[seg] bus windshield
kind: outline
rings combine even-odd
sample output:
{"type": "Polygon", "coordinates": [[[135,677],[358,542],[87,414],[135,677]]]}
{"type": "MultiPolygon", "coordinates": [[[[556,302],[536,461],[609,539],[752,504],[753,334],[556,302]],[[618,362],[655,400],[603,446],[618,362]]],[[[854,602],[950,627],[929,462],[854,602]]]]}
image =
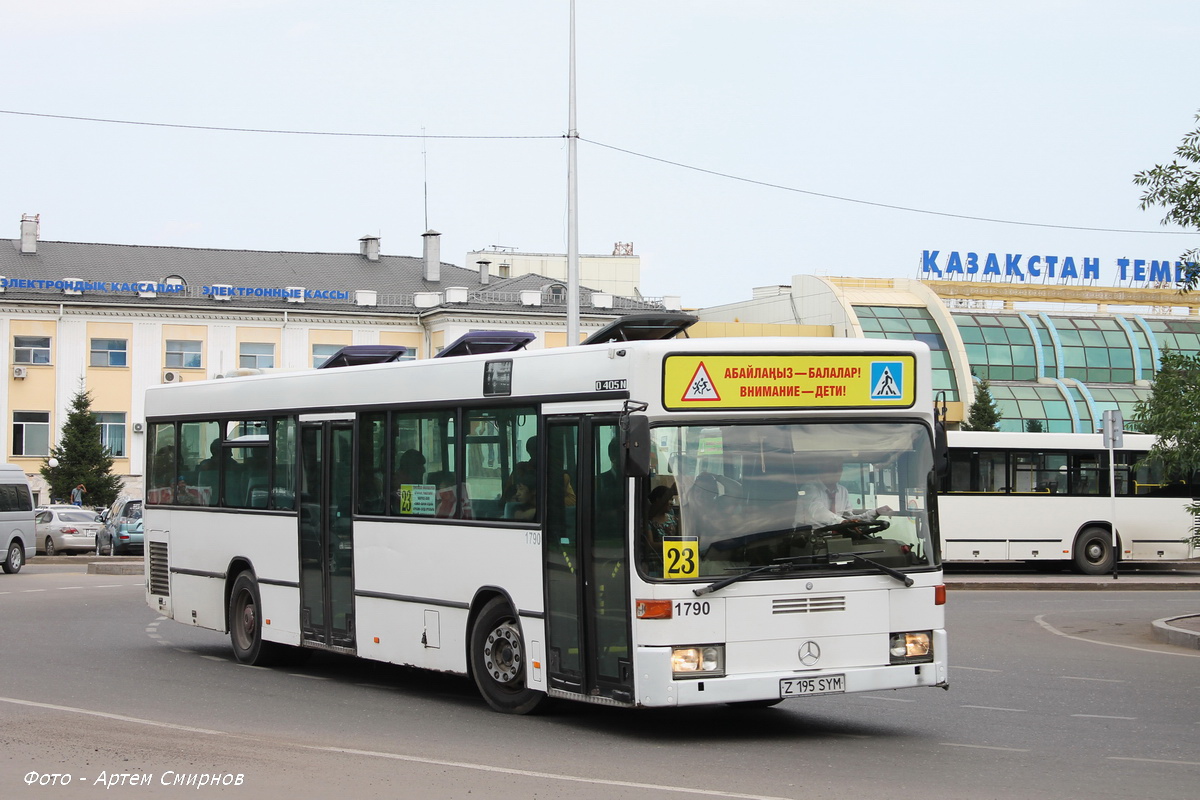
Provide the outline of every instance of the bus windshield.
{"type": "Polygon", "coordinates": [[[871,569],[868,561],[894,568],[933,567],[939,564],[939,544],[931,527],[933,464],[930,434],[921,424],[896,422],[857,422],[756,425],[693,425],[655,428],[652,433],[658,469],[651,477],[637,541],[638,563],[644,578],[668,580],[718,578],[779,563],[780,570],[762,570],[762,578],[805,573],[871,569]]]}

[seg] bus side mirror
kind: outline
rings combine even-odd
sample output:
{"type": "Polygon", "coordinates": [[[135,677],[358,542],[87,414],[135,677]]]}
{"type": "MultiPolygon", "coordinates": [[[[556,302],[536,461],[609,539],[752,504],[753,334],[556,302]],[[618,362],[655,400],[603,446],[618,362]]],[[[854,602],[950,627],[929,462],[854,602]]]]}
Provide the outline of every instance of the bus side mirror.
{"type": "Polygon", "coordinates": [[[948,440],[945,426],[943,422],[939,421],[935,423],[934,450],[934,470],[939,479],[945,477],[949,471],[949,463],[948,440]]]}
{"type": "Polygon", "coordinates": [[[622,421],[620,441],[624,455],[624,472],[629,477],[646,477],[650,475],[651,457],[651,443],[648,417],[643,416],[627,415],[622,421]]]}

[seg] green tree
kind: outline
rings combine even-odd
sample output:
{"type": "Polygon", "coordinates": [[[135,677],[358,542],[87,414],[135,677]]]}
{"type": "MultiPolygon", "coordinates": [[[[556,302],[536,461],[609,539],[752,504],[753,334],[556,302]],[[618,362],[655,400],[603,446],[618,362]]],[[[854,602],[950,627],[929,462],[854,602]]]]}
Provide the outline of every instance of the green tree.
{"type": "Polygon", "coordinates": [[[1025,429],[1026,432],[1038,432],[1036,433],[1044,432],[1044,424],[1042,420],[1036,419],[1026,420],[1025,429]]]}
{"type": "Polygon", "coordinates": [[[1001,417],[990,391],[989,383],[985,378],[979,381],[975,398],[969,409],[967,418],[961,426],[962,430],[971,431],[989,431],[994,432],[999,430],[998,425],[1001,417]]]}
{"type": "Polygon", "coordinates": [[[72,489],[81,483],[88,489],[82,501],[85,506],[102,507],[110,505],[118,496],[124,484],[119,476],[112,474],[113,458],[110,450],[101,443],[100,429],[91,408],[92,396],[82,385],[72,399],[71,407],[57,444],[51,448],[50,456],[40,470],[49,487],[51,497],[65,502],[69,501],[72,489]],[[58,460],[56,466],[50,467],[50,459],[58,460]]]}
{"type": "MultiPolygon", "coordinates": [[[[1176,158],[1168,165],[1157,165],[1150,169],[1135,174],[1133,183],[1146,189],[1141,198],[1140,207],[1144,210],[1152,206],[1161,206],[1168,210],[1162,221],[1164,225],[1172,223],[1200,231],[1200,125],[1194,130],[1186,134],[1175,152],[1176,158]]],[[[1181,255],[1179,260],[1187,265],[1181,290],[1185,292],[1195,289],[1200,278],[1200,248],[1192,248],[1181,255]]],[[[1195,119],[1200,123],[1200,112],[1195,119]]]]}
{"type": "MultiPolygon", "coordinates": [[[[1136,403],[1134,414],[1140,430],[1158,437],[1143,462],[1160,466],[1169,478],[1178,479],[1193,475],[1200,467],[1200,405],[1196,402],[1200,394],[1200,354],[1189,355],[1164,349],[1149,399],[1136,403]]],[[[1200,547],[1200,504],[1194,503],[1187,507],[1193,515],[1192,539],[1194,544],[1200,547]]]]}

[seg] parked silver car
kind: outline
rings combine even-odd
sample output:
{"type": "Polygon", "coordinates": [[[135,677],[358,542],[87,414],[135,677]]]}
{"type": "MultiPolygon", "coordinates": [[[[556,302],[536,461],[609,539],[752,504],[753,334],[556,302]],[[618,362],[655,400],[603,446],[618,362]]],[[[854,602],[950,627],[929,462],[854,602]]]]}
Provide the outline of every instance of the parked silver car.
{"type": "Polygon", "coordinates": [[[48,506],[37,511],[35,518],[35,535],[36,551],[50,556],[60,553],[92,551],[95,546],[97,533],[101,526],[98,515],[92,511],[71,505],[48,506]]]}

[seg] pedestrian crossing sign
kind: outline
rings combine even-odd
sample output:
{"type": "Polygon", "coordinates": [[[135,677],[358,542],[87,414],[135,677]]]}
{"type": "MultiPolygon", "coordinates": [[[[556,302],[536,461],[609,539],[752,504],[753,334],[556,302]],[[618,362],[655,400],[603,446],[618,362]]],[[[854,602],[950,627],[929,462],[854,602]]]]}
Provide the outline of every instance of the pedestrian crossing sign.
{"type": "Polygon", "coordinates": [[[894,400],[902,397],[904,381],[904,363],[900,361],[877,361],[871,363],[871,376],[870,380],[871,390],[870,399],[875,400],[894,400]]]}

